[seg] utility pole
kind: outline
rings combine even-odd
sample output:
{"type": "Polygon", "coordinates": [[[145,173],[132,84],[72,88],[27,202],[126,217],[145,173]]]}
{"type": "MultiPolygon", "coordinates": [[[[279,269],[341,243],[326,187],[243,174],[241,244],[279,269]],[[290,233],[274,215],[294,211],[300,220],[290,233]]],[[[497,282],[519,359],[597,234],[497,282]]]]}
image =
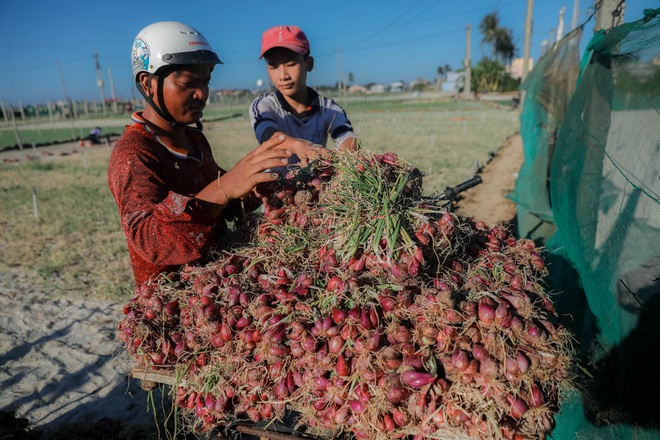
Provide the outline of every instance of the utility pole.
{"type": "Polygon", "coordinates": [[[550,49],[554,48],[556,40],[555,41],[556,36],[555,38],[556,32],[555,34],[555,29],[553,29],[550,31],[549,42],[549,47],[550,49]]]}
{"type": "Polygon", "coordinates": [[[597,8],[595,20],[595,26],[594,30],[597,31],[603,30],[608,31],[613,27],[623,23],[624,19],[625,5],[625,1],[621,2],[618,0],[595,0],[595,4],[597,8]],[[619,9],[619,3],[621,3],[621,7],[619,9]]]}
{"type": "Polygon", "coordinates": [[[11,116],[11,121],[12,119],[14,133],[20,150],[23,150],[23,145],[18,128],[15,116],[15,111],[14,113],[13,107],[10,106],[11,116]]]}
{"type": "Polygon", "coordinates": [[[544,39],[541,44],[542,48],[541,55],[542,56],[547,52],[548,48],[548,40],[546,39],[544,39]]]}
{"type": "Polygon", "coordinates": [[[565,8],[563,5],[560,9],[559,15],[559,19],[556,38],[556,42],[558,42],[563,38],[564,20],[565,8]]]}
{"type": "Polygon", "coordinates": [[[573,10],[572,15],[572,30],[576,29],[578,20],[579,12],[579,0],[574,0],[573,10]]]}
{"type": "Polygon", "coordinates": [[[524,81],[529,71],[530,55],[531,37],[533,30],[533,0],[527,0],[527,7],[525,23],[524,34],[523,66],[522,75],[521,81],[525,82],[524,81]]]}
{"type": "MultiPolygon", "coordinates": [[[[76,130],[74,114],[73,109],[73,101],[69,97],[68,93],[64,79],[59,60],[57,60],[57,66],[62,85],[65,99],[65,111],[67,105],[70,105],[70,111],[69,116],[71,120],[72,126],[71,128],[72,132],[72,138],[75,139],[76,137],[76,130]]],[[[67,115],[62,115],[65,116],[67,115]]]]}
{"type": "Polygon", "coordinates": [[[338,80],[337,85],[338,91],[338,95],[341,96],[342,86],[341,62],[341,56],[340,49],[339,47],[337,52],[338,60],[338,80]]]}
{"type": "Polygon", "coordinates": [[[117,102],[115,90],[112,73],[111,67],[108,67],[109,82],[110,84],[112,100],[113,100],[113,113],[116,114],[118,113],[117,102]]]}
{"type": "Polygon", "coordinates": [[[98,55],[98,53],[95,53],[95,57],[97,74],[97,86],[99,87],[101,98],[101,104],[103,109],[103,113],[106,114],[105,102],[104,87],[104,83],[102,79],[100,65],[98,55]]]}
{"type": "Polygon", "coordinates": [[[464,99],[468,100],[472,99],[471,88],[471,24],[467,24],[466,33],[466,56],[464,64],[465,70],[464,99]]]}
{"type": "Polygon", "coordinates": [[[7,110],[6,110],[4,101],[0,101],[0,109],[2,112],[5,124],[8,123],[7,110]]]}

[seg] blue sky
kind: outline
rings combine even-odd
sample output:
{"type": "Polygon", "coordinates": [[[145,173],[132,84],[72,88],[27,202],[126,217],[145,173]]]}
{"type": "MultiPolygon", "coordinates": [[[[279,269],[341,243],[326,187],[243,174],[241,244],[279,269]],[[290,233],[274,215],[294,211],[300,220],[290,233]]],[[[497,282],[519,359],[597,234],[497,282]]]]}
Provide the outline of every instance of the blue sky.
{"type": "MultiPolygon", "coordinates": [[[[258,59],[261,34],[266,28],[282,24],[299,25],[309,37],[316,64],[308,79],[311,86],[336,84],[340,71],[352,73],[355,83],[409,81],[419,78],[434,79],[438,66],[448,65],[453,69],[461,68],[465,57],[466,25],[472,24],[472,65],[483,56],[478,25],[487,13],[498,11],[501,25],[511,29],[518,52],[522,57],[526,0],[381,0],[377,2],[335,0],[331,1],[265,0],[237,1],[200,0],[195,2],[166,0],[159,1],[27,0],[1,0],[0,9],[0,100],[11,103],[35,104],[63,99],[65,87],[70,98],[78,100],[100,100],[94,54],[98,53],[106,99],[111,97],[110,70],[117,98],[129,100],[134,89],[131,75],[130,50],[135,35],[148,24],[163,20],[181,21],[196,28],[204,34],[225,64],[214,71],[211,87],[215,89],[255,89],[258,79],[267,80],[264,62],[258,59]]],[[[536,61],[541,53],[543,39],[548,40],[558,24],[560,7],[565,6],[565,31],[571,30],[574,0],[535,0],[531,55],[536,61]]],[[[657,7],[657,0],[629,0],[626,7],[625,22],[641,19],[643,9],[657,7]]],[[[579,0],[578,24],[583,23],[592,12],[594,0],[579,0]]],[[[593,20],[585,25],[585,39],[590,38],[594,28],[593,20]]]]}

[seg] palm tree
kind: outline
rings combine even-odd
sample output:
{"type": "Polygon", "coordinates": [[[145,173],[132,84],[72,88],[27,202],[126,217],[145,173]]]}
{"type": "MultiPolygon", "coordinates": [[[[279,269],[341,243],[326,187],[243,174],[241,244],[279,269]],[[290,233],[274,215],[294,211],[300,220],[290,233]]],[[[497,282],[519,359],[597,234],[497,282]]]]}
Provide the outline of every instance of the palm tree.
{"type": "Polygon", "coordinates": [[[504,27],[500,27],[499,22],[499,18],[497,12],[492,12],[484,17],[479,26],[479,29],[483,36],[481,45],[487,45],[491,47],[493,58],[503,61],[510,61],[515,52],[515,47],[513,42],[512,31],[504,27]]]}
{"type": "Polygon", "coordinates": [[[486,15],[483,19],[479,25],[479,29],[483,36],[481,43],[482,51],[483,54],[483,45],[493,46],[496,40],[497,32],[499,28],[499,18],[497,12],[493,12],[486,15]]]}
{"type": "Polygon", "coordinates": [[[494,51],[497,58],[510,62],[514,55],[515,51],[515,47],[513,41],[512,33],[510,29],[506,28],[499,28],[496,35],[494,47],[494,51]]]}

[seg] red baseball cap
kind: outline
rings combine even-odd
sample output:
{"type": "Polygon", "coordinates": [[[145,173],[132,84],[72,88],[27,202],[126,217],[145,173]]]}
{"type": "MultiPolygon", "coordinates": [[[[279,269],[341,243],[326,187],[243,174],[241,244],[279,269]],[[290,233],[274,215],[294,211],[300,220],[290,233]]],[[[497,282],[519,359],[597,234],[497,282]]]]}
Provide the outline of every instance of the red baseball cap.
{"type": "Polygon", "coordinates": [[[269,50],[276,47],[284,47],[297,53],[305,55],[310,52],[310,44],[304,32],[298,26],[276,26],[264,32],[262,36],[262,44],[260,58],[269,50]]]}

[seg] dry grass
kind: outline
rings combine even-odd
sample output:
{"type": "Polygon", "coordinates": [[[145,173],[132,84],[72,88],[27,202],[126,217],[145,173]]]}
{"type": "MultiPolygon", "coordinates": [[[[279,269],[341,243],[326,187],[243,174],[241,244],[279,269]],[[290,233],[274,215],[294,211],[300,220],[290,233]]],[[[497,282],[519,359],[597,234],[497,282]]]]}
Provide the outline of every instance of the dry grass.
{"type": "MultiPolygon", "coordinates": [[[[87,168],[79,155],[0,165],[0,268],[23,268],[35,274],[35,280],[49,287],[54,293],[111,298],[128,298],[132,289],[132,275],[125,242],[114,202],[107,186],[106,173],[110,150],[102,147],[86,154],[87,168]],[[33,188],[36,192],[39,220],[34,219],[33,188]]],[[[393,151],[426,173],[424,187],[427,193],[442,191],[445,186],[452,186],[472,176],[476,168],[487,160],[490,152],[495,151],[506,138],[519,128],[518,113],[489,104],[397,101],[358,101],[340,102],[346,109],[365,148],[376,153],[393,151]]],[[[216,161],[227,169],[257,145],[247,117],[247,106],[208,108],[205,132],[213,148],[216,161]]]]}
{"type": "Polygon", "coordinates": [[[395,152],[417,167],[425,174],[424,187],[427,193],[441,192],[447,186],[453,186],[473,176],[476,170],[486,162],[489,153],[495,151],[508,135],[514,132],[518,123],[515,113],[487,109],[427,112],[367,114],[360,120],[356,121],[357,130],[367,149],[380,153],[390,151],[395,152]]]}
{"type": "MultiPolygon", "coordinates": [[[[361,140],[363,147],[376,153],[395,152],[422,170],[426,175],[424,186],[427,193],[440,192],[447,186],[453,186],[473,176],[476,170],[488,160],[490,153],[496,151],[503,141],[519,128],[518,113],[487,103],[464,103],[442,102],[420,105],[403,102],[398,105],[381,106],[373,103],[367,104],[357,101],[343,104],[361,140]]],[[[214,148],[215,160],[224,167],[230,166],[257,145],[246,112],[235,111],[236,116],[206,125],[205,132],[214,148]]]]}
{"type": "Polygon", "coordinates": [[[106,184],[106,172],[110,149],[105,149],[87,155],[87,170],[83,166],[80,156],[53,159],[46,162],[32,161],[0,167],[0,191],[4,194],[0,203],[0,267],[21,267],[35,272],[44,285],[48,286],[54,293],[111,297],[126,294],[132,281],[126,246],[114,203],[106,184]]]}

